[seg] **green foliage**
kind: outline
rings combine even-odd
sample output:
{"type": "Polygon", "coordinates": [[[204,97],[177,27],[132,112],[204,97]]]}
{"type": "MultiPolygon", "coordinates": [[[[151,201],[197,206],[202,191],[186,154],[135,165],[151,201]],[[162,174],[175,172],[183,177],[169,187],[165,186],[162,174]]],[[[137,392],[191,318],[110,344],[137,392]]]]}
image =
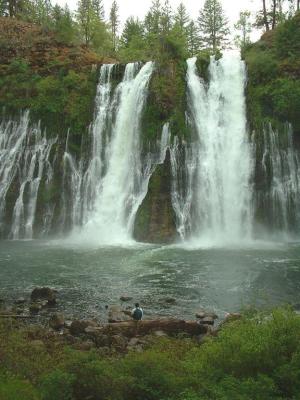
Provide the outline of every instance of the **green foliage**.
{"type": "Polygon", "coordinates": [[[97,400],[209,400],[213,399],[252,400],[269,400],[298,399],[300,390],[300,317],[289,308],[284,307],[268,312],[253,313],[239,320],[226,323],[217,336],[209,338],[204,344],[200,345],[190,339],[154,339],[142,353],[132,352],[125,356],[101,356],[97,350],[87,352],[62,349],[62,344],[54,343],[49,338],[44,347],[31,340],[43,337],[43,332],[37,329],[28,331],[0,323],[0,350],[2,367],[7,372],[0,374],[0,400],[80,400],[84,399],[97,400]]]}
{"type": "Polygon", "coordinates": [[[263,37],[259,42],[246,48],[243,53],[247,64],[249,80],[247,90],[247,102],[249,115],[252,128],[259,130],[265,122],[271,122],[275,125],[282,123],[288,122],[292,123],[296,135],[300,133],[299,100],[299,93],[300,83],[299,78],[300,50],[299,45],[300,33],[299,14],[293,18],[280,25],[274,32],[270,32],[263,37]]]}
{"type": "Polygon", "coordinates": [[[265,49],[259,50],[261,49],[255,49],[254,51],[250,51],[247,55],[247,65],[249,69],[249,79],[251,80],[251,84],[256,85],[263,84],[270,81],[278,76],[278,62],[276,58],[272,52],[265,49]]]}
{"type": "Polygon", "coordinates": [[[0,373],[0,400],[41,400],[37,390],[34,388],[30,382],[13,377],[2,375],[0,373]]]}
{"type": "Polygon", "coordinates": [[[75,377],[71,374],[60,370],[55,370],[44,377],[43,377],[40,385],[40,389],[42,396],[42,400],[73,400],[73,385],[75,381],[75,377]]]}
{"type": "Polygon", "coordinates": [[[202,47],[211,49],[214,52],[223,48],[227,43],[227,37],[229,33],[228,22],[223,10],[221,2],[218,0],[205,0],[204,5],[199,15],[198,20],[198,24],[201,35],[202,47]]]}
{"type": "Polygon", "coordinates": [[[198,54],[196,64],[199,76],[203,78],[206,81],[208,81],[209,77],[209,69],[211,53],[210,51],[202,51],[198,54]]]}
{"type": "Polygon", "coordinates": [[[76,28],[74,22],[72,18],[71,13],[67,6],[63,10],[57,3],[53,8],[52,12],[54,23],[54,30],[56,34],[56,38],[59,42],[64,43],[70,44],[75,42],[77,34],[76,28]]]}
{"type": "Polygon", "coordinates": [[[295,17],[287,21],[279,26],[276,32],[275,37],[275,50],[277,54],[281,58],[293,57],[292,58],[298,57],[299,59],[300,49],[300,12],[295,17]]]}
{"type": "MultiPolygon", "coordinates": [[[[88,73],[80,73],[70,70],[66,73],[60,73],[64,70],[59,66],[59,74],[42,77],[32,73],[25,60],[20,59],[16,59],[7,67],[6,72],[0,79],[0,92],[1,94],[0,107],[5,107],[8,113],[15,114],[21,109],[30,108],[33,117],[37,120],[41,119],[43,126],[49,127],[50,133],[55,134],[62,132],[66,132],[69,127],[74,134],[81,134],[85,132],[91,120],[93,113],[93,104],[96,87],[96,71],[88,73]]],[[[52,60],[51,68],[55,67],[52,60]]]]}

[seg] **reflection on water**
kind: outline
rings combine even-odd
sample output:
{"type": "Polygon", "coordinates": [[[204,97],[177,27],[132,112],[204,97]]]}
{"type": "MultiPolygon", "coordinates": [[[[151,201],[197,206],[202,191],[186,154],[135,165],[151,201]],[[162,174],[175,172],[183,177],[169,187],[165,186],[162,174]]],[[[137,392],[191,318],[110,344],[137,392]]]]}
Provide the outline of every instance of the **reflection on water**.
{"type": "Polygon", "coordinates": [[[127,294],[142,303],[148,315],[171,315],[193,318],[195,312],[201,307],[215,311],[222,317],[225,312],[236,311],[247,305],[272,305],[286,303],[300,303],[300,248],[298,244],[288,245],[268,244],[232,249],[213,248],[189,249],[178,246],[158,246],[142,245],[126,248],[114,247],[98,248],[86,248],[63,246],[56,242],[43,242],[22,241],[20,242],[0,242],[0,297],[11,302],[19,296],[29,296],[33,287],[46,285],[58,289],[60,302],[58,308],[70,316],[85,317],[97,316],[105,319],[105,304],[118,304],[120,295],[127,294]],[[176,304],[169,304],[164,300],[169,297],[176,299],[176,304]]]}

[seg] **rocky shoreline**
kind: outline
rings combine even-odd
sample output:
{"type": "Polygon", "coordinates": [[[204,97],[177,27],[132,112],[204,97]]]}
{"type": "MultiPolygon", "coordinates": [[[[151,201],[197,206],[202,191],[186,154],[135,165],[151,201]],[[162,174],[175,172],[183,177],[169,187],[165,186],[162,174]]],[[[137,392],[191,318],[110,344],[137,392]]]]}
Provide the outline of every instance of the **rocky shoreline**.
{"type": "MultiPolygon", "coordinates": [[[[0,300],[0,319],[8,322],[15,319],[17,327],[24,327],[31,332],[39,332],[38,336],[34,334],[31,339],[38,345],[43,345],[44,341],[50,338],[71,346],[78,350],[90,350],[94,348],[100,349],[106,354],[117,351],[123,353],[133,350],[141,351],[157,338],[166,337],[172,337],[191,338],[200,343],[209,335],[216,335],[220,328],[220,324],[214,324],[218,317],[214,312],[210,312],[200,309],[195,315],[195,320],[187,320],[176,318],[159,318],[155,316],[148,316],[137,323],[130,317],[132,305],[128,305],[132,300],[131,296],[124,295],[119,298],[122,305],[107,305],[107,321],[103,322],[96,319],[77,319],[69,320],[65,318],[64,314],[56,311],[55,307],[57,303],[58,292],[48,287],[37,287],[32,290],[29,301],[22,297],[15,300],[13,306],[7,307],[4,300],[0,300]],[[42,312],[42,318],[39,317],[42,312]]],[[[227,318],[221,324],[232,318],[238,318],[240,314],[228,314],[227,318]]],[[[168,299],[169,303],[175,299],[168,299]]]]}

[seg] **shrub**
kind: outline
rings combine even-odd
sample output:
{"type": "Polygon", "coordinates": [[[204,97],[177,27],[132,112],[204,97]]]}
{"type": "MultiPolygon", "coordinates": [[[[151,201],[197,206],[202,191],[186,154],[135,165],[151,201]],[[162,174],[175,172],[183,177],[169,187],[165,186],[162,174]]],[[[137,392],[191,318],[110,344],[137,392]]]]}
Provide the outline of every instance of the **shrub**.
{"type": "Polygon", "coordinates": [[[43,378],[40,385],[41,389],[42,399],[45,400],[73,400],[73,384],[75,379],[74,375],[68,373],[60,370],[55,370],[43,378]]]}
{"type": "Polygon", "coordinates": [[[35,389],[30,382],[13,377],[6,377],[0,374],[0,400],[39,400],[41,399],[38,393],[35,389]]]}

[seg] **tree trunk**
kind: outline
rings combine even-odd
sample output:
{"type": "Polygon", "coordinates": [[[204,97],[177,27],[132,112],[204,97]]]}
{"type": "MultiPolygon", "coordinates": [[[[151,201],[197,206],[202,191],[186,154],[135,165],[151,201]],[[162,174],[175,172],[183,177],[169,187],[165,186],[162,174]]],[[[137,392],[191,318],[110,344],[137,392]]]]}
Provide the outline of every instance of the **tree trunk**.
{"type": "Polygon", "coordinates": [[[272,30],[274,30],[276,26],[276,0],[273,0],[273,8],[272,23],[272,30]]]}
{"type": "Polygon", "coordinates": [[[267,16],[266,1],[267,0],[263,0],[263,14],[264,24],[267,32],[268,30],[269,32],[269,25],[267,16]]]}
{"type": "Polygon", "coordinates": [[[300,0],[297,0],[297,11],[299,11],[300,9],[300,0]]]}

